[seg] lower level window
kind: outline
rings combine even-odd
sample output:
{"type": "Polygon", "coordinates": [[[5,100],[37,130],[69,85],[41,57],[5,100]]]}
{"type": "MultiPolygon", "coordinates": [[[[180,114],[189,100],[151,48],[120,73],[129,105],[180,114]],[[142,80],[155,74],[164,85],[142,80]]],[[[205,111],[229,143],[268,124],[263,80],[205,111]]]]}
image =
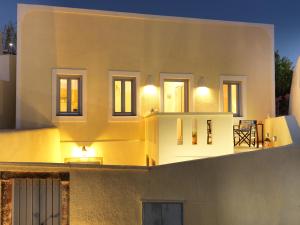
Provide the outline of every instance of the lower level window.
{"type": "Polygon", "coordinates": [[[144,202],[143,205],[143,225],[183,225],[183,204],[174,202],[170,203],[152,202],[144,202]]]}
{"type": "Polygon", "coordinates": [[[67,115],[76,116],[81,116],[82,114],[82,77],[80,76],[71,76],[67,75],[69,76],[58,76],[57,81],[57,116],[69,116],[67,115]]]}

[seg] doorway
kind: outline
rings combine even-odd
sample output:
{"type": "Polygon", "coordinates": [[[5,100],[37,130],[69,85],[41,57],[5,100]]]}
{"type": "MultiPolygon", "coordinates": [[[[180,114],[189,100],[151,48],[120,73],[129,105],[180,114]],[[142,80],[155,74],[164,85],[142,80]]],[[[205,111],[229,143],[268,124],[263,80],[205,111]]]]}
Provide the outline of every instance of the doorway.
{"type": "Polygon", "coordinates": [[[188,91],[189,85],[189,80],[181,79],[167,79],[163,81],[163,111],[166,112],[188,112],[189,110],[189,89],[188,91]]]}

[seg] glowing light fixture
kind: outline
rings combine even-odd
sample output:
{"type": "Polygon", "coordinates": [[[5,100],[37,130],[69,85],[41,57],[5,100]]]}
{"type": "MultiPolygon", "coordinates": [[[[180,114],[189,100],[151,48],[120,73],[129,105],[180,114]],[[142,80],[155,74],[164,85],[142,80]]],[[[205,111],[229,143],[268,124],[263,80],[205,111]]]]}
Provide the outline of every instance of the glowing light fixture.
{"type": "Polygon", "coordinates": [[[209,88],[205,87],[198,87],[197,90],[197,94],[201,96],[208,95],[209,93],[209,88]]]}
{"type": "Polygon", "coordinates": [[[157,93],[157,89],[155,85],[154,86],[153,77],[152,75],[148,75],[146,81],[146,86],[144,88],[144,93],[150,95],[155,95],[157,93]]]}
{"type": "Polygon", "coordinates": [[[204,96],[209,94],[209,89],[206,85],[205,79],[204,76],[200,76],[202,77],[199,77],[197,84],[197,94],[201,96],[204,96]]]}
{"type": "Polygon", "coordinates": [[[97,153],[94,148],[90,147],[88,147],[84,145],[85,146],[80,147],[76,147],[72,148],[71,155],[71,157],[69,158],[65,158],[65,162],[68,163],[87,163],[98,164],[102,164],[103,162],[103,158],[101,157],[97,157],[97,153]]]}

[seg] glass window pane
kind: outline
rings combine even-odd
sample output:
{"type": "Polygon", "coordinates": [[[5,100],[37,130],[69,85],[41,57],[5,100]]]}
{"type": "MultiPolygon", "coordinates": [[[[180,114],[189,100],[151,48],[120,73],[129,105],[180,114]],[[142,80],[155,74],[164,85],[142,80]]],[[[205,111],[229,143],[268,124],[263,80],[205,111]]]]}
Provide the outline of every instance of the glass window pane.
{"type": "Polygon", "coordinates": [[[114,81],[114,112],[121,112],[121,81],[114,81]]]}
{"type": "Polygon", "coordinates": [[[143,225],[163,225],[162,210],[162,205],[159,203],[144,203],[143,206],[143,225]]]}
{"type": "Polygon", "coordinates": [[[79,112],[79,80],[77,79],[72,79],[71,82],[71,112],[79,112]]]}
{"type": "Polygon", "coordinates": [[[143,216],[142,214],[143,221],[143,225],[182,225],[183,217],[182,213],[183,209],[182,207],[183,207],[181,203],[153,203],[147,202],[149,203],[143,203],[143,216]]]}
{"type": "Polygon", "coordinates": [[[131,112],[132,110],[131,111],[132,105],[131,107],[132,101],[131,103],[132,95],[132,82],[130,81],[125,81],[125,112],[131,112]]]}
{"type": "Polygon", "coordinates": [[[166,204],[162,204],[162,214],[163,224],[166,225],[182,225],[182,204],[178,203],[164,203],[166,204]]]}
{"type": "Polygon", "coordinates": [[[60,112],[67,112],[67,79],[61,79],[59,80],[60,84],[60,96],[59,94],[60,98],[59,100],[60,108],[60,112]]]}
{"type": "Polygon", "coordinates": [[[223,84],[223,111],[225,112],[229,112],[229,104],[228,99],[229,101],[228,96],[228,84],[223,84]]]}
{"type": "Polygon", "coordinates": [[[237,84],[231,84],[231,112],[235,114],[238,112],[237,109],[238,105],[237,92],[238,87],[237,89],[237,84]]]}

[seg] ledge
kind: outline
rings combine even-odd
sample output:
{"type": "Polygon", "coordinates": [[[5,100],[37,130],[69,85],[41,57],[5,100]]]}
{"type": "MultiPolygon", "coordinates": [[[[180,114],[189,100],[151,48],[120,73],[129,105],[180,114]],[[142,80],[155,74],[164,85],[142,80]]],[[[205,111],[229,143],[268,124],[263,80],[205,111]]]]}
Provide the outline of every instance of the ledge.
{"type": "Polygon", "coordinates": [[[137,171],[149,171],[149,167],[143,166],[136,166],[116,165],[106,165],[94,164],[74,163],[53,163],[33,162],[0,162],[0,170],[2,170],[1,166],[2,167],[11,167],[20,168],[18,167],[26,168],[30,168],[37,167],[41,169],[59,169],[65,171],[71,170],[74,169],[80,169],[85,170],[83,169],[98,170],[116,170],[137,171]]]}
{"type": "Polygon", "coordinates": [[[162,112],[156,112],[151,114],[150,114],[144,117],[145,118],[147,118],[155,116],[159,117],[170,116],[231,116],[233,119],[233,113],[229,112],[188,112],[180,113],[162,112]]]}

